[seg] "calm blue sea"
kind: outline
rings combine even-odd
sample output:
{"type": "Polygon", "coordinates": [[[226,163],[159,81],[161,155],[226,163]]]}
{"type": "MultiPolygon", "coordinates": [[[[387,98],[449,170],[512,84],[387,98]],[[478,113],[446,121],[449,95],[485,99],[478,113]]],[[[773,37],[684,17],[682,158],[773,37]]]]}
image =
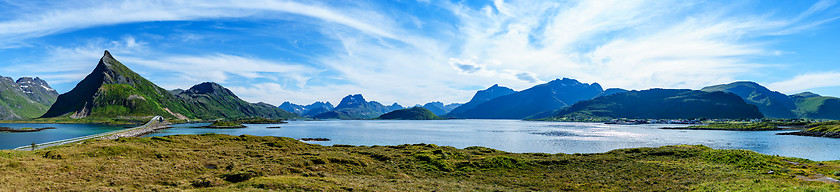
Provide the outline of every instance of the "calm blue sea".
{"type": "MultiPolygon", "coordinates": [[[[350,145],[394,145],[423,143],[462,148],[472,146],[482,146],[510,152],[573,153],[599,153],[621,148],[652,147],[681,144],[704,145],[719,149],[746,149],[765,154],[805,158],[813,160],[840,160],[840,139],[796,136],[775,134],[783,131],[752,131],[663,130],[659,127],[674,127],[686,125],[610,125],[598,123],[547,122],[509,120],[436,120],[430,121],[390,120],[332,120],[330,121],[292,121],[287,124],[268,125],[262,124],[247,124],[248,128],[236,129],[220,129],[192,128],[208,124],[180,124],[148,136],[160,136],[178,134],[190,134],[213,133],[236,135],[278,136],[296,138],[328,138],[332,141],[314,142],[310,143],[325,145],[345,144],[350,145]],[[282,128],[266,128],[279,126],[282,128]]],[[[57,129],[28,133],[0,133],[0,148],[7,149],[30,144],[52,141],[122,129],[121,126],[88,125],[76,124],[0,124],[2,126],[17,128],[30,127],[57,127],[57,129]]]]}
{"type": "Polygon", "coordinates": [[[510,152],[575,153],[599,153],[621,148],[652,147],[682,144],[703,145],[719,149],[747,149],[766,154],[805,158],[813,160],[840,160],[840,143],[840,139],[796,136],[775,134],[783,131],[718,131],[696,130],[664,130],[659,127],[678,127],[687,125],[664,125],[660,124],[640,125],[610,125],[599,123],[540,122],[513,120],[442,120],[422,121],[400,120],[334,120],[330,121],[293,121],[287,124],[271,125],[253,125],[240,129],[220,129],[190,128],[207,124],[182,124],[149,136],[160,136],[176,134],[190,134],[213,133],[236,135],[278,136],[296,138],[327,138],[331,141],[309,143],[325,145],[343,144],[352,145],[394,145],[423,143],[462,148],[472,146],[482,146],[510,152]],[[283,127],[278,129],[266,128],[274,126],[283,127]]]}

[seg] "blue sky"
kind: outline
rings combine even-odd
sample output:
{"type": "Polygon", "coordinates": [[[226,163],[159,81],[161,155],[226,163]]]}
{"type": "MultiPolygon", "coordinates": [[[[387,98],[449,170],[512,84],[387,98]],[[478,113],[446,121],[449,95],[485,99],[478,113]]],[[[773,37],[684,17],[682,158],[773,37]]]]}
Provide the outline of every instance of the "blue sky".
{"type": "Polygon", "coordinates": [[[809,91],[831,96],[840,96],[840,7],[835,0],[813,1],[623,1],[447,1],[425,0],[365,1],[330,1],[221,0],[211,1],[0,1],[0,59],[0,76],[37,76],[46,80],[61,93],[68,91],[94,68],[106,48],[119,60],[140,74],[166,89],[185,88],[206,81],[219,82],[249,102],[263,101],[277,105],[286,100],[301,104],[323,101],[337,102],[348,94],[362,94],[369,100],[407,105],[421,104],[432,101],[465,102],[478,90],[497,84],[520,90],[558,78],[569,77],[588,83],[596,82],[607,88],[645,89],[654,87],[699,89],[705,86],[741,80],[754,81],[787,94],[809,91]]]}

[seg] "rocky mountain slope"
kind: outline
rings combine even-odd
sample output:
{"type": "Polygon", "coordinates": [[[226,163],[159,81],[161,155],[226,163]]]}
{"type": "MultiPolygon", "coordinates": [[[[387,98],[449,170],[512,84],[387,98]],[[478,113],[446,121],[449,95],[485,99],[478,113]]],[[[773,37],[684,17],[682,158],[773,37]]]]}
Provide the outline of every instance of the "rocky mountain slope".
{"type": "Polygon", "coordinates": [[[9,77],[4,77],[0,76],[0,120],[8,120],[30,118],[35,118],[44,114],[55,101],[58,95],[56,91],[49,86],[47,82],[39,78],[22,77],[15,81],[9,77]]]}
{"type": "Polygon", "coordinates": [[[59,95],[56,101],[42,117],[64,117],[75,118],[98,117],[112,118],[117,117],[141,117],[158,115],[170,118],[194,118],[205,119],[247,117],[287,118],[296,117],[296,115],[267,104],[252,104],[242,100],[228,90],[215,83],[204,83],[194,86],[188,90],[176,90],[168,91],[156,85],[133,71],[115,59],[107,50],[106,50],[95,69],[69,92],[59,95]]]}

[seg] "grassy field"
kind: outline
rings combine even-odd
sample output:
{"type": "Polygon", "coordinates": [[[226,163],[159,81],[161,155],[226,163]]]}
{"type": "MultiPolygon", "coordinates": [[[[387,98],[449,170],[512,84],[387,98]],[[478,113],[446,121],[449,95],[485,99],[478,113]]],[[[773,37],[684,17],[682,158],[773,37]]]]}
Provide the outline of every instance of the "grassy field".
{"type": "Polygon", "coordinates": [[[840,185],[808,179],[826,179],[822,175],[834,177],[840,170],[838,162],[817,162],[801,159],[764,155],[744,150],[715,150],[701,146],[669,146],[657,148],[622,149],[599,154],[576,154],[508,153],[488,148],[472,147],[461,149],[425,144],[390,146],[323,146],[303,143],[290,138],[204,134],[110,140],[95,140],[36,151],[0,151],[0,191],[117,191],[121,190],[164,191],[196,190],[205,191],[264,191],[271,190],[312,191],[494,191],[726,191],[752,191],[759,190],[782,191],[840,191],[840,185]]]}
{"type": "Polygon", "coordinates": [[[840,138],[840,121],[830,121],[826,122],[813,123],[806,126],[807,128],[809,128],[798,132],[782,133],[779,134],[786,135],[797,135],[804,136],[825,137],[840,138]]]}

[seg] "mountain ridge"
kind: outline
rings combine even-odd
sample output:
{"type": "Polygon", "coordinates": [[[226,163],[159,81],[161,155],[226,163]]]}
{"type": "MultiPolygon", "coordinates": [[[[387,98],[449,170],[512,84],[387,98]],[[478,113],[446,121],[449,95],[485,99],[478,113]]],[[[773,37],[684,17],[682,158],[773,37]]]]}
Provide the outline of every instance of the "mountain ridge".
{"type": "Polygon", "coordinates": [[[106,50],[99,62],[91,73],[76,85],[72,90],[57,97],[56,101],[41,118],[66,117],[74,119],[92,117],[142,117],[159,115],[164,117],[181,119],[194,118],[208,119],[219,118],[248,117],[254,116],[272,118],[287,118],[297,116],[272,106],[277,110],[265,109],[265,104],[253,104],[243,101],[229,90],[216,83],[207,82],[195,85],[187,90],[176,90],[168,91],[156,85],[130,69],[118,61],[106,50]]]}
{"type": "Polygon", "coordinates": [[[37,77],[21,77],[15,80],[9,77],[0,76],[0,120],[9,120],[35,118],[44,114],[55,101],[59,94],[55,90],[51,88],[47,82],[37,77]]]}
{"type": "Polygon", "coordinates": [[[561,110],[550,119],[573,118],[618,118],[641,119],[679,119],[702,118],[745,119],[762,118],[763,115],[756,106],[747,103],[738,96],[732,93],[717,91],[713,92],[685,89],[651,89],[647,90],[623,92],[579,102],[561,110]]]}
{"type": "Polygon", "coordinates": [[[555,110],[575,103],[579,101],[591,99],[599,95],[604,92],[603,88],[597,83],[582,83],[576,80],[567,78],[553,80],[543,84],[536,85],[525,90],[498,97],[477,105],[472,109],[457,114],[451,113],[445,116],[460,118],[491,119],[522,119],[542,112],[555,110]]]}

